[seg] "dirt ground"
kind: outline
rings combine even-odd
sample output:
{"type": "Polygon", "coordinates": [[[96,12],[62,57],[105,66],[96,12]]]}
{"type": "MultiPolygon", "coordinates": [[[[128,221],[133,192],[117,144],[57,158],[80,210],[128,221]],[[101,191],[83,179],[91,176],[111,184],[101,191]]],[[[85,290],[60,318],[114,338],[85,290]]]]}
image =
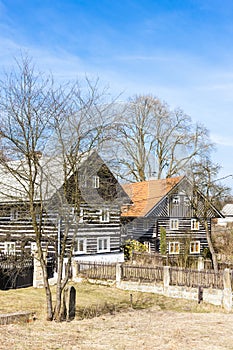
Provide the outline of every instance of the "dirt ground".
{"type": "Polygon", "coordinates": [[[163,311],[157,306],[149,309],[141,310],[135,310],[97,317],[92,319],[77,320],[67,323],[51,323],[38,320],[28,324],[12,325],[8,325],[0,326],[0,349],[5,350],[11,349],[16,350],[49,350],[127,350],[144,350],[159,349],[174,350],[178,349],[187,350],[210,350],[233,349],[233,313],[195,313],[167,311],[163,311]]]}

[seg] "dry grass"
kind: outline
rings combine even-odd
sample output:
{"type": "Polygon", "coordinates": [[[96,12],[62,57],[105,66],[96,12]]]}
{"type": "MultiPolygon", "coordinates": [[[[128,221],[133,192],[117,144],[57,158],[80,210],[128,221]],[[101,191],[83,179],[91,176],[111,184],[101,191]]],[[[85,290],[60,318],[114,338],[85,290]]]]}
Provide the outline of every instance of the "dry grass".
{"type": "Polygon", "coordinates": [[[76,349],[80,350],[105,349],[109,350],[154,349],[204,349],[233,349],[233,339],[232,330],[233,314],[228,314],[218,307],[177,299],[171,299],[158,295],[132,292],[133,304],[133,310],[130,306],[130,292],[121,291],[111,287],[82,283],[75,286],[77,293],[77,316],[75,321],[59,323],[45,321],[45,298],[43,289],[30,288],[6,291],[0,291],[0,313],[28,310],[36,312],[37,320],[31,323],[0,326],[0,332],[1,340],[0,349],[26,350],[30,349],[41,350],[72,350],[76,349]]]}

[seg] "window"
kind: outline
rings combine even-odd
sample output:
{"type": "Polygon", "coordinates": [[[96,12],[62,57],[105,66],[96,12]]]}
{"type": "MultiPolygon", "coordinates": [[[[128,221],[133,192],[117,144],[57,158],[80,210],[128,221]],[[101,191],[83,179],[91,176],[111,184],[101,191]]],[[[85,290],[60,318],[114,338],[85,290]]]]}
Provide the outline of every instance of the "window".
{"type": "Polygon", "coordinates": [[[199,221],[196,219],[191,219],[191,230],[199,230],[199,221]]]}
{"type": "Polygon", "coordinates": [[[200,252],[200,241],[194,241],[190,242],[190,254],[199,254],[200,252]]]}
{"type": "Polygon", "coordinates": [[[178,242],[169,242],[169,254],[179,254],[180,250],[180,243],[178,242]]]}
{"type": "Polygon", "coordinates": [[[76,222],[83,223],[84,221],[84,210],[85,209],[81,208],[80,209],[78,212],[77,208],[72,207],[71,209],[71,213],[73,221],[73,222],[78,223],[76,222]]]}
{"type": "Polygon", "coordinates": [[[93,176],[93,187],[95,188],[99,188],[99,176],[93,176]]]}
{"type": "Polygon", "coordinates": [[[179,220],[177,219],[170,219],[170,229],[173,230],[177,230],[179,227],[179,220]]]}
{"type": "Polygon", "coordinates": [[[15,208],[11,208],[10,216],[11,220],[17,220],[18,218],[18,210],[15,208]]]}
{"type": "Polygon", "coordinates": [[[110,237],[106,237],[108,238],[98,238],[97,247],[97,252],[106,252],[110,251],[110,237]]]}
{"type": "Polygon", "coordinates": [[[109,211],[109,209],[102,209],[100,212],[100,222],[109,222],[110,218],[109,211]]]}
{"type": "Polygon", "coordinates": [[[31,254],[34,254],[37,250],[37,246],[36,242],[31,242],[31,254]]]}
{"type": "Polygon", "coordinates": [[[184,205],[186,206],[190,206],[191,200],[188,196],[184,196],[184,205]]]}
{"type": "Polygon", "coordinates": [[[179,203],[180,205],[180,196],[176,195],[172,197],[172,204],[178,205],[179,203]]]}
{"type": "Polygon", "coordinates": [[[82,208],[80,208],[79,217],[79,223],[83,223],[84,221],[84,209],[82,208]]]}
{"type": "Polygon", "coordinates": [[[15,242],[5,242],[4,245],[4,253],[10,255],[8,254],[13,254],[11,255],[15,254],[15,242]]]}
{"type": "Polygon", "coordinates": [[[77,253],[82,254],[86,253],[86,239],[84,238],[77,238],[74,245],[74,253],[77,253]]]}
{"type": "Polygon", "coordinates": [[[87,176],[85,175],[80,175],[79,177],[80,187],[85,188],[87,187],[87,176]]]}

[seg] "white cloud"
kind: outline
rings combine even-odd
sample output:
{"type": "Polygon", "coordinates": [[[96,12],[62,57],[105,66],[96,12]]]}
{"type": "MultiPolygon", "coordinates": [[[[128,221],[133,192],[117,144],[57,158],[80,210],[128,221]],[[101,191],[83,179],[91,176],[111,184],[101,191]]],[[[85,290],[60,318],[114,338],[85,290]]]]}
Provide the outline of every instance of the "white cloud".
{"type": "Polygon", "coordinates": [[[226,136],[218,134],[212,134],[210,135],[212,140],[212,141],[218,145],[223,146],[229,147],[233,147],[233,137],[226,136]]]}

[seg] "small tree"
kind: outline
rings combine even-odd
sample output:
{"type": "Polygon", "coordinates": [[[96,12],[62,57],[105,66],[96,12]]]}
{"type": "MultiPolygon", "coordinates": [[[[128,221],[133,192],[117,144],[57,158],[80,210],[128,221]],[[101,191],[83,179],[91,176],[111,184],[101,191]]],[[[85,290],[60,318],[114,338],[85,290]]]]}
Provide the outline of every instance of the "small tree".
{"type": "Polygon", "coordinates": [[[126,260],[130,260],[132,258],[133,254],[133,252],[145,252],[147,251],[147,247],[142,243],[136,240],[132,240],[128,239],[130,240],[126,240],[124,246],[124,253],[126,260]]]}
{"type": "Polygon", "coordinates": [[[103,102],[103,93],[98,90],[98,82],[92,83],[87,79],[85,89],[77,83],[54,88],[52,77],[47,77],[36,71],[30,59],[26,57],[21,62],[17,62],[17,69],[6,75],[5,80],[0,82],[0,127],[3,155],[0,160],[3,173],[10,175],[1,177],[1,195],[16,203],[24,204],[31,221],[37,248],[37,253],[43,273],[43,278],[46,295],[47,315],[48,320],[61,320],[62,312],[62,293],[68,281],[75,236],[78,230],[80,198],[79,183],[80,179],[78,171],[82,159],[85,153],[98,146],[104,137],[104,120],[103,115],[107,109],[107,104],[103,102]],[[58,253],[58,276],[56,288],[56,299],[54,307],[48,278],[44,240],[51,239],[45,235],[43,225],[46,215],[51,209],[56,212],[58,220],[54,222],[55,236],[53,242],[55,249],[58,253]],[[62,274],[65,259],[66,267],[65,275],[62,274]],[[75,229],[71,230],[76,219],[75,229]],[[47,156],[44,162],[42,154],[47,156]],[[51,197],[51,191],[56,194],[51,197]],[[57,243],[57,234],[60,238],[57,243]]]}
{"type": "Polygon", "coordinates": [[[191,204],[194,212],[195,217],[197,217],[203,225],[205,229],[208,245],[212,259],[214,269],[217,273],[218,269],[218,264],[217,257],[215,249],[211,232],[211,228],[210,223],[213,207],[214,205],[219,203],[219,197],[224,196],[229,194],[229,188],[221,184],[216,178],[219,171],[220,167],[219,165],[215,165],[209,158],[205,158],[200,162],[192,164],[192,171],[190,175],[192,175],[192,187],[193,191],[191,204]]]}
{"type": "Polygon", "coordinates": [[[162,255],[166,255],[167,253],[167,244],[166,233],[166,229],[163,227],[161,227],[160,230],[160,252],[162,255]]]}

